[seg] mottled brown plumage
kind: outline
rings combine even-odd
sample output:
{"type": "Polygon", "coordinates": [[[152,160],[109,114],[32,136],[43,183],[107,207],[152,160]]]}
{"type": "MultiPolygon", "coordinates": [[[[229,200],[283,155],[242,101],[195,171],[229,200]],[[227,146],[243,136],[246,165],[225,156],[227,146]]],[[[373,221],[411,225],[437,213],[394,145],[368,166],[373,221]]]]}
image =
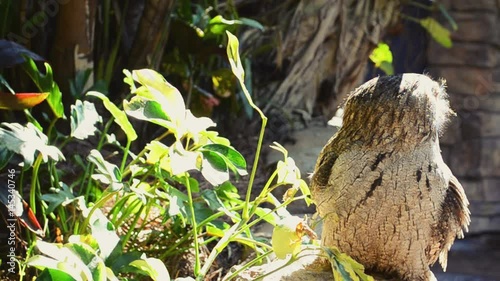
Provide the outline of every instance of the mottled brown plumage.
{"type": "Polygon", "coordinates": [[[452,113],[443,85],[432,80],[428,76],[417,74],[406,74],[372,79],[355,90],[346,101],[342,127],[326,144],[319,156],[311,180],[312,194],[323,222],[322,243],[327,246],[336,246],[363,264],[371,271],[404,280],[436,280],[429,267],[439,259],[442,266],[446,268],[447,254],[456,237],[461,238],[470,221],[467,198],[462,187],[443,160],[440,151],[438,135],[452,113]]]}

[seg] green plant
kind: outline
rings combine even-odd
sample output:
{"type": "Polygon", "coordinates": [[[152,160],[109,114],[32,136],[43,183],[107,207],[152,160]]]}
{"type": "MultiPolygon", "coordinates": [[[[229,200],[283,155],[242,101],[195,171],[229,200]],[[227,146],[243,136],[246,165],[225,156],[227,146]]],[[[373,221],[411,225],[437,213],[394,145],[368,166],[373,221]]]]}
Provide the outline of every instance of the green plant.
{"type": "Polygon", "coordinates": [[[293,160],[281,145],[274,143],[271,147],[283,153],[283,158],[256,198],[251,197],[267,118],[253,103],[245,84],[245,72],[239,55],[237,38],[227,31],[228,44],[227,53],[231,67],[249,104],[259,113],[262,123],[256,154],[245,195],[242,199],[231,180],[247,175],[245,158],[231,146],[229,140],[208,129],[216,125],[210,118],[194,116],[187,108],[180,92],[155,71],[148,69],[125,71],[125,81],[130,87],[131,96],[123,102],[122,109],[99,92],[89,92],[86,96],[99,98],[112,116],[100,131],[102,119],[95,111],[94,105],[88,101],[78,101],[72,106],[70,119],[71,131],[68,136],[54,131],[55,138],[50,138],[34,125],[5,124],[0,137],[9,138],[2,148],[24,156],[25,170],[32,169],[30,201],[34,212],[41,216],[45,225],[43,231],[58,242],[50,243],[30,238],[25,261],[20,263],[20,281],[27,273],[27,266],[42,270],[37,280],[122,280],[144,274],[156,280],[168,276],[164,261],[184,255],[192,249],[195,257],[193,271],[188,274],[202,281],[212,268],[217,257],[233,242],[239,243],[256,254],[250,261],[225,278],[229,280],[248,267],[267,261],[274,250],[280,258],[292,255],[289,262],[293,262],[300,248],[302,237],[308,230],[302,221],[288,213],[286,206],[297,199],[311,203],[309,190],[293,160]],[[152,140],[136,154],[130,151],[131,143],[139,138],[128,117],[155,124],[164,130],[162,134],[152,140]],[[64,156],[58,148],[48,143],[58,140],[60,149],[73,142],[86,139],[97,134],[98,144],[86,155],[86,161],[77,154],[64,156]],[[284,239],[284,244],[273,242],[273,246],[253,236],[252,227],[263,220],[277,227],[272,240],[284,239]],[[63,180],[66,173],[55,165],[62,160],[73,162],[84,172],[67,184],[63,180]],[[117,142],[109,132],[113,124],[118,125],[126,135],[125,145],[117,142]],[[111,161],[103,154],[105,146],[110,146],[117,151],[118,158],[111,161]],[[277,188],[288,186],[282,201],[278,200],[271,192],[277,188]],[[51,180],[43,183],[40,176],[46,172],[51,180]],[[262,207],[262,203],[271,203],[272,209],[262,207]],[[211,185],[201,188],[200,179],[211,185]],[[49,228],[62,234],[54,237],[49,228]],[[50,189],[42,188],[47,184],[52,185],[50,189]],[[36,146],[26,146],[27,141],[36,146]],[[44,200],[37,205],[37,198],[44,200]],[[303,195],[297,196],[299,189],[303,195]]]}

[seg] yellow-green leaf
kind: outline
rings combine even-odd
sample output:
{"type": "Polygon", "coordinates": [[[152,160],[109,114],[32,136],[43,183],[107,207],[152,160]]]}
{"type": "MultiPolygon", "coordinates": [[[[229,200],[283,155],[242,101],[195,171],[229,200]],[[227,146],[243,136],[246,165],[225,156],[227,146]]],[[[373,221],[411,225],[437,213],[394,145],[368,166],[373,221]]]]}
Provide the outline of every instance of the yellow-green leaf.
{"type": "Polygon", "coordinates": [[[338,248],[334,247],[328,248],[323,248],[331,264],[335,281],[374,281],[373,277],[368,275],[364,273],[364,266],[356,261],[346,254],[341,252],[338,248]]]}
{"type": "Polygon", "coordinates": [[[297,231],[297,227],[303,222],[301,218],[294,216],[288,216],[277,223],[273,230],[271,245],[278,259],[285,259],[287,255],[292,254],[293,256],[297,255],[301,248],[302,240],[302,232],[297,231]]]}
{"type": "Polygon", "coordinates": [[[379,68],[383,71],[388,75],[390,75],[394,74],[394,72],[392,64],[393,60],[393,56],[389,46],[385,43],[379,43],[375,49],[372,52],[369,57],[371,61],[375,64],[375,67],[379,68]]]}
{"type": "Polygon", "coordinates": [[[129,141],[131,142],[137,139],[137,135],[132,125],[128,119],[124,111],[120,110],[117,106],[108,99],[108,97],[99,92],[91,91],[86,95],[97,97],[102,100],[104,105],[108,111],[112,114],[115,119],[114,121],[120,126],[125,133],[129,141]]]}
{"type": "Polygon", "coordinates": [[[444,47],[448,48],[452,48],[452,43],[450,35],[450,31],[444,27],[438,22],[433,18],[429,17],[422,19],[419,21],[422,27],[423,27],[427,30],[434,40],[444,47]]]}

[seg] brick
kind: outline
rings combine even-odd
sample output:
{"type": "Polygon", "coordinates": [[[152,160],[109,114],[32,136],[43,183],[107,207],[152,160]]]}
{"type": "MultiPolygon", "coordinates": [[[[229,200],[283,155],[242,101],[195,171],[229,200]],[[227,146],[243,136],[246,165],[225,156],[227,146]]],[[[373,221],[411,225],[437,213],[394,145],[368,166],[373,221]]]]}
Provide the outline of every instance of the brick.
{"type": "Polygon", "coordinates": [[[500,113],[500,93],[490,93],[484,96],[466,95],[461,95],[457,94],[450,97],[450,101],[452,108],[457,114],[460,117],[468,114],[467,112],[478,110],[487,112],[491,112],[500,113]]]}
{"type": "Polygon", "coordinates": [[[500,177],[500,138],[485,138],[481,139],[471,139],[462,141],[452,146],[451,155],[450,168],[454,173],[458,177],[478,178],[483,177],[500,177]]]}
{"type": "Polygon", "coordinates": [[[500,113],[479,111],[480,110],[468,111],[464,111],[463,110],[456,112],[460,120],[460,128],[461,138],[464,140],[481,138],[482,137],[500,137],[500,113]]]}
{"type": "Polygon", "coordinates": [[[498,33],[498,19],[496,15],[491,13],[483,13],[461,12],[452,12],[451,15],[458,25],[458,30],[454,31],[451,35],[453,42],[461,41],[474,42],[487,42],[494,43],[497,39],[496,37],[498,33]]]}
{"type": "Polygon", "coordinates": [[[479,234],[487,232],[496,232],[500,231],[500,216],[498,217],[476,217],[475,214],[472,214],[471,223],[469,227],[469,231],[467,235],[479,234]]]}
{"type": "Polygon", "coordinates": [[[480,161],[480,165],[479,170],[481,176],[488,177],[500,177],[500,138],[495,139],[481,139],[480,161]]]}
{"type": "Polygon", "coordinates": [[[461,140],[466,140],[477,139],[481,137],[481,129],[482,123],[478,112],[474,111],[458,111],[457,115],[458,115],[460,120],[461,136],[461,140]]]}
{"type": "Polygon", "coordinates": [[[475,216],[500,216],[500,202],[491,202],[475,201],[471,201],[470,208],[471,213],[475,216]]]}
{"type": "Polygon", "coordinates": [[[458,143],[452,146],[452,155],[450,163],[450,168],[457,177],[473,177],[478,178],[480,175],[479,168],[481,157],[480,153],[481,145],[481,140],[466,140],[458,143]]]}
{"type": "Polygon", "coordinates": [[[483,181],[484,197],[486,201],[493,202],[500,202],[500,178],[496,179],[486,179],[483,181]]]}
{"type": "Polygon", "coordinates": [[[460,138],[461,132],[460,123],[460,119],[456,117],[452,117],[450,121],[444,129],[442,133],[442,136],[440,136],[440,144],[447,145],[453,144],[457,142],[460,138]]]}
{"type": "Polygon", "coordinates": [[[452,0],[454,1],[450,1],[450,8],[451,10],[460,11],[481,11],[485,12],[498,13],[498,7],[496,1],[497,0],[477,0],[473,1],[469,0],[452,0]]]}
{"type": "Polygon", "coordinates": [[[459,179],[459,180],[462,185],[469,200],[470,201],[485,201],[485,193],[483,181],[479,180],[471,180],[459,179]]]}
{"type": "Polygon", "coordinates": [[[432,65],[457,66],[474,66],[478,67],[491,68],[496,66],[498,61],[498,49],[490,44],[485,43],[457,42],[453,42],[453,46],[449,49],[442,47],[435,42],[431,40],[427,51],[428,55],[427,56],[428,60],[432,65]]]}
{"type": "Polygon", "coordinates": [[[466,67],[436,66],[432,66],[428,68],[428,70],[432,77],[446,79],[447,85],[447,90],[450,95],[450,98],[453,102],[453,95],[458,94],[462,94],[475,95],[479,97],[483,97],[492,94],[495,90],[493,81],[494,77],[493,69],[488,68],[466,67]]]}
{"type": "Polygon", "coordinates": [[[477,113],[481,121],[479,122],[481,123],[480,130],[480,135],[483,137],[500,137],[500,113],[479,112],[477,113]]]}

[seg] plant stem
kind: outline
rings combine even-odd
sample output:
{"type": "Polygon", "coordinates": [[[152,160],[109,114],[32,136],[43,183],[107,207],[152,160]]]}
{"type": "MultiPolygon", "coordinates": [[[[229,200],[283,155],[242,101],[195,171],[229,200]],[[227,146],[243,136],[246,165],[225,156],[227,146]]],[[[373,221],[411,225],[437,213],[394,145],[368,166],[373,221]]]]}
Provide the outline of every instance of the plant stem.
{"type": "Polygon", "coordinates": [[[37,182],[38,178],[38,174],[39,168],[43,159],[41,153],[39,153],[37,157],[33,166],[33,170],[31,182],[30,193],[30,206],[34,214],[36,214],[36,191],[38,186],[37,182]]]}
{"type": "MultiPolygon", "coordinates": [[[[123,177],[123,173],[125,166],[128,155],[130,148],[131,142],[128,137],[126,146],[124,150],[124,154],[122,160],[120,168],[120,174],[122,174],[122,179],[123,177]]],[[[120,180],[122,180],[121,178],[120,180]]]]}
{"type": "Polygon", "coordinates": [[[199,249],[198,236],[196,218],[194,210],[194,206],[192,193],[190,184],[187,171],[186,173],[185,171],[184,176],[186,180],[186,186],[188,198],[188,203],[191,214],[191,222],[193,230],[195,256],[194,276],[195,274],[196,278],[200,273],[200,260],[199,249]]]}
{"type": "Polygon", "coordinates": [[[90,223],[90,219],[95,210],[99,208],[107,202],[110,198],[116,194],[116,192],[111,192],[107,194],[100,199],[93,205],[84,221],[80,226],[78,234],[80,234],[84,233],[86,228],[89,224],[90,223]]]}
{"type": "MultiPolygon", "coordinates": [[[[142,205],[136,215],[130,226],[129,230],[128,230],[126,235],[123,240],[123,246],[125,247],[127,244],[131,236],[136,230],[135,231],[135,226],[140,218],[143,211],[145,207],[145,205],[142,205]]],[[[137,230],[138,233],[141,230],[137,230]]]]}

